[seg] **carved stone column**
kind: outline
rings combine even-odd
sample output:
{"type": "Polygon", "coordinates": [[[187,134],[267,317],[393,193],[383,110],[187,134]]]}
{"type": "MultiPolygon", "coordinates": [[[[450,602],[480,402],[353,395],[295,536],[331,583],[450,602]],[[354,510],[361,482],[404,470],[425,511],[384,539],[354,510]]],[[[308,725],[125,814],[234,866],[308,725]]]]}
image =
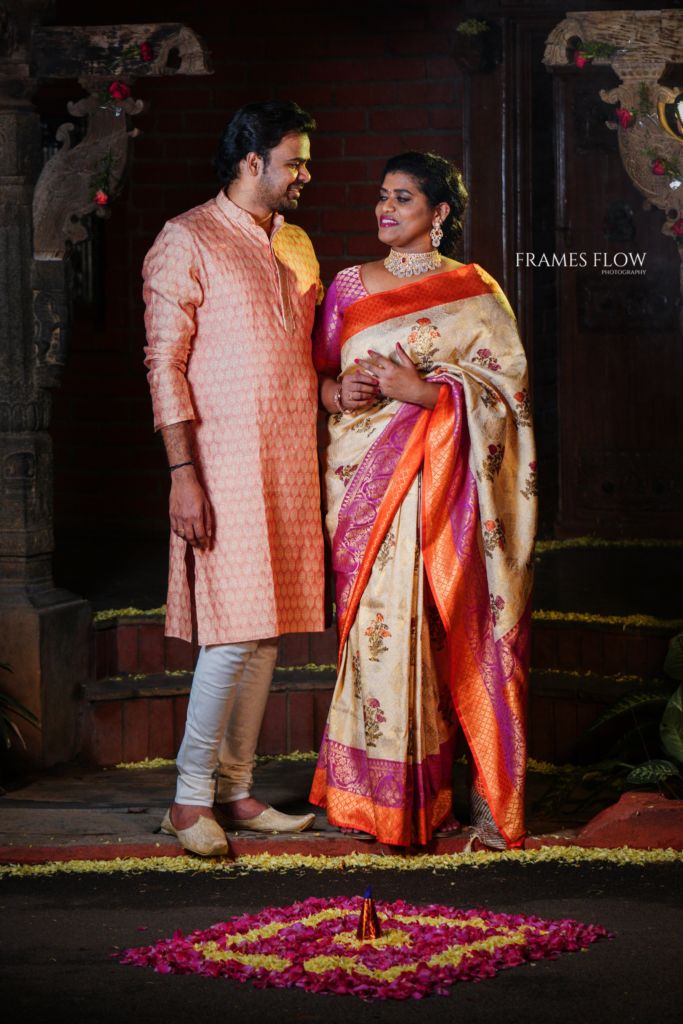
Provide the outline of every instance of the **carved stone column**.
{"type": "Polygon", "coordinates": [[[0,0],[0,662],[9,663],[13,672],[0,674],[0,685],[41,719],[41,730],[22,724],[27,750],[12,744],[11,759],[37,768],[66,760],[78,753],[78,716],[81,685],[88,681],[91,610],[86,600],[54,586],[51,570],[53,538],[53,466],[50,434],[51,388],[59,385],[70,338],[72,269],[68,257],[71,244],[87,236],[87,217],[93,210],[105,215],[123,182],[131,154],[130,118],[144,107],[130,96],[130,86],[140,74],[210,74],[207,50],[192,31],[180,25],[100,26],[93,28],[41,27],[50,10],[49,0],[0,0]],[[57,132],[63,148],[40,170],[40,121],[30,99],[42,78],[78,78],[91,95],[68,108],[72,115],[89,115],[85,139],[71,149],[68,122],[57,132]],[[179,66],[167,68],[171,51],[179,55],[179,66]]]}
{"type": "Polygon", "coordinates": [[[51,359],[69,322],[70,264],[61,263],[46,274],[33,260],[32,215],[33,189],[40,170],[40,120],[30,100],[39,83],[30,59],[30,31],[48,8],[48,3],[19,1],[0,6],[0,661],[11,663],[12,674],[3,671],[0,685],[19,699],[42,720],[42,729],[23,728],[28,750],[22,752],[14,743],[12,753],[32,765],[50,764],[75,754],[77,741],[76,703],[79,685],[87,679],[90,611],[87,602],[54,587],[51,575],[51,553],[54,547],[52,524],[52,445],[48,431],[50,416],[51,359]]]}

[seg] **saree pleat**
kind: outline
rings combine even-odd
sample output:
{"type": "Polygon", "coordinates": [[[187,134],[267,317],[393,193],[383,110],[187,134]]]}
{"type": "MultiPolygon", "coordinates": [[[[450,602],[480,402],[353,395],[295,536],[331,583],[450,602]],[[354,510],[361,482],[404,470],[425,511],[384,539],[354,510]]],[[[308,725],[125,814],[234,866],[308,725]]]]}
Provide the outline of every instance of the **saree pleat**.
{"type": "Polygon", "coordinates": [[[524,358],[511,311],[494,280],[473,266],[354,301],[344,313],[337,354],[328,330],[319,362],[351,373],[370,348],[392,358],[398,341],[425,377],[443,385],[433,412],[383,398],[355,415],[331,416],[326,474],[327,530],[332,546],[340,640],[338,676],[311,795],[312,802],[326,807],[330,823],[368,831],[389,844],[425,843],[451,809],[451,775],[457,723],[461,725],[474,759],[478,786],[484,791],[494,822],[509,846],[520,845],[524,836],[524,777],[526,761],[526,699],[533,541],[535,533],[535,466],[524,358]]]}

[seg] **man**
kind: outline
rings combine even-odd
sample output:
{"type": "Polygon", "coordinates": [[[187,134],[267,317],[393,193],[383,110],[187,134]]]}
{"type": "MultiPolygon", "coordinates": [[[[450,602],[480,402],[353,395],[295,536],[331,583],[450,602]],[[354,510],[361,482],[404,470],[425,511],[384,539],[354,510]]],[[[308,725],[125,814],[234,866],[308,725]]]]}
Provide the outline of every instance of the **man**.
{"type": "Polygon", "coordinates": [[[190,695],[185,734],[177,760],[179,775],[175,802],[161,825],[190,851],[210,855],[228,852],[224,829],[303,830],[313,825],[314,815],[287,816],[249,797],[254,754],[272,677],[280,633],[322,631],[324,574],[316,441],[317,379],[312,363],[310,338],[316,304],[322,296],[319,268],[309,239],[300,228],[285,223],[283,213],[297,208],[302,188],[309,182],[310,134],[316,122],[293,102],[276,100],[242,106],[223,131],[214,165],[223,187],[217,198],[166,223],[143,267],[147,337],[146,360],[156,426],[163,434],[171,475],[170,509],[171,537],[166,633],[190,641],[195,608],[201,650],[190,695]]]}

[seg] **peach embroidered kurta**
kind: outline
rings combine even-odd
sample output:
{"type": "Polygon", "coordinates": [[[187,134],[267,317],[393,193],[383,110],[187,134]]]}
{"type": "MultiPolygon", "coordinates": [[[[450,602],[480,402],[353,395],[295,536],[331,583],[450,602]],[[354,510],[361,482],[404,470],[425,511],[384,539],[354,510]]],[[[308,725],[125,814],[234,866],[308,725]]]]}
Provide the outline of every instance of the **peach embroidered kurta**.
{"type": "MultiPolygon", "coordinates": [[[[148,254],[143,269],[147,335],[146,362],[154,409],[155,428],[190,420],[195,467],[212,509],[213,535],[210,551],[194,550],[194,592],[200,645],[229,643],[324,629],[323,602],[324,572],[316,443],[317,381],[311,357],[311,333],[316,303],[322,295],[318,264],[307,234],[275,214],[271,238],[221,192],[217,198],[168,222],[148,254]]],[[[186,569],[186,542],[171,534],[166,634],[190,641],[192,632],[190,587],[186,569]]]]}

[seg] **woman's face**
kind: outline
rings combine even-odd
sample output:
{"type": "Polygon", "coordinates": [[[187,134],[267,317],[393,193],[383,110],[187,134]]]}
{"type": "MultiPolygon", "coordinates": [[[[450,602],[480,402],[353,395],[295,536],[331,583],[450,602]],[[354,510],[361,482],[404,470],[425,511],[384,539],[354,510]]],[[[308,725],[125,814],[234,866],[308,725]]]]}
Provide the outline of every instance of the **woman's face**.
{"type": "Polygon", "coordinates": [[[396,249],[405,249],[417,251],[428,251],[431,247],[430,232],[436,219],[444,220],[450,210],[447,204],[441,204],[435,209],[429,206],[427,199],[410,176],[403,172],[393,172],[386,175],[380,190],[380,197],[376,207],[376,214],[379,228],[378,235],[381,242],[396,249]]]}

